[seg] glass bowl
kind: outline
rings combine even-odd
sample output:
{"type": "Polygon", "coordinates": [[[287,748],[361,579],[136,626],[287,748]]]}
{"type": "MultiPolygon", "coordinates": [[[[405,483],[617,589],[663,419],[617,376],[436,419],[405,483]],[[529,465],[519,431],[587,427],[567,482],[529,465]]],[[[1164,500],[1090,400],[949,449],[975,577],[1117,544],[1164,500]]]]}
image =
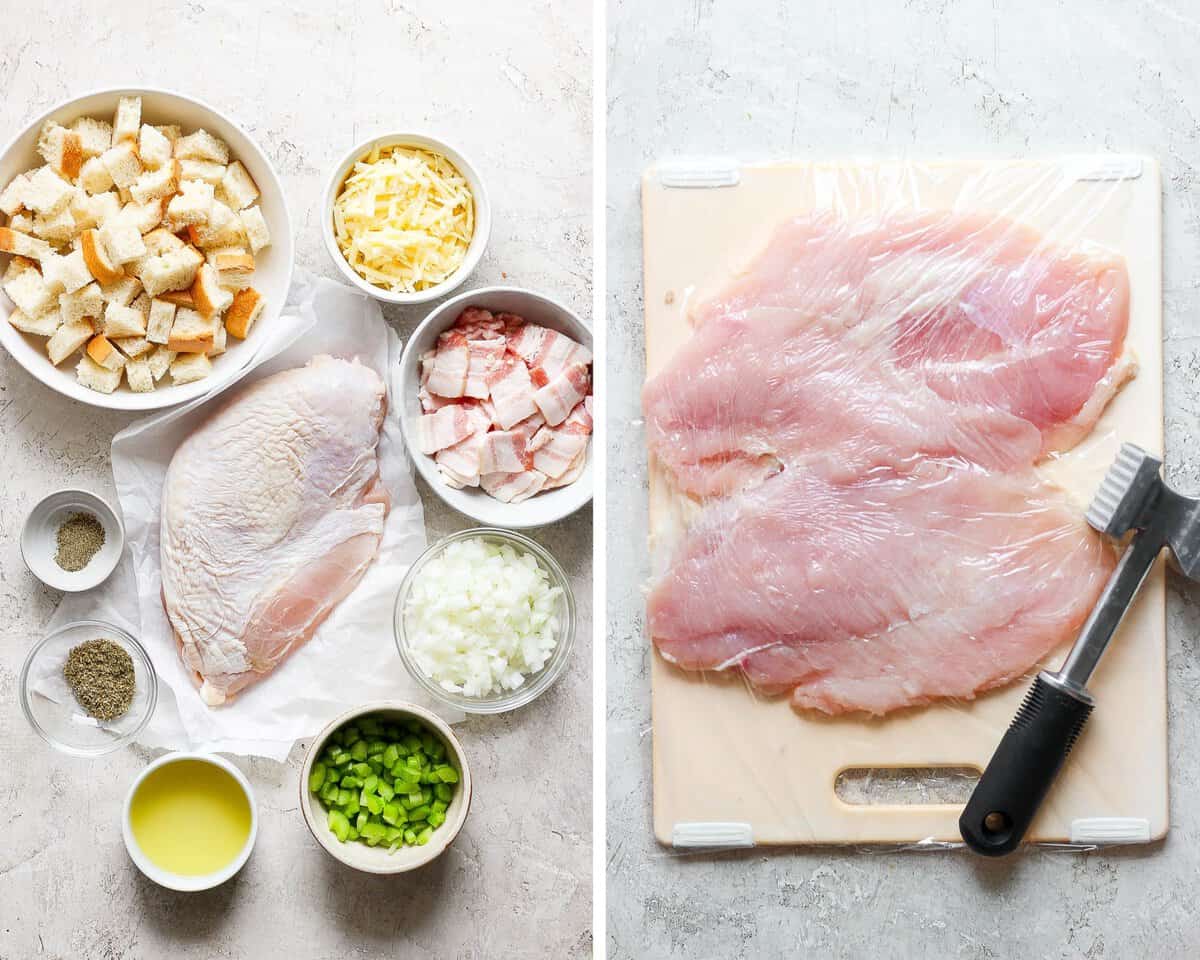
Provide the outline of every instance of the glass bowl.
{"type": "Polygon", "coordinates": [[[37,734],[53,747],[69,755],[91,757],[104,755],[129,744],[147,724],[155,709],[158,694],[156,674],[147,653],[137,640],[116,625],[96,620],[81,620],[64,625],[35,644],[26,658],[20,677],[21,705],[27,719],[37,734]],[[100,638],[111,640],[124,648],[132,658],[135,674],[135,691],[132,703],[125,714],[111,722],[100,721],[88,715],[79,705],[62,675],[63,666],[70,650],[79,643],[100,638]]]}
{"type": "Polygon", "coordinates": [[[394,609],[394,636],[400,656],[410,674],[424,690],[439,701],[469,713],[482,714],[502,713],[528,704],[547,690],[564,671],[574,643],[576,625],[574,597],[565,575],[558,563],[544,548],[528,537],[499,528],[479,527],[461,531],[446,537],[427,548],[410,568],[400,586],[394,609]],[[560,587],[559,626],[555,648],[541,670],[528,676],[522,686],[483,697],[472,697],[445,689],[422,670],[413,657],[405,624],[405,608],[414,583],[425,565],[452,543],[477,537],[511,546],[518,551],[531,554],[549,575],[550,585],[560,587]]]}

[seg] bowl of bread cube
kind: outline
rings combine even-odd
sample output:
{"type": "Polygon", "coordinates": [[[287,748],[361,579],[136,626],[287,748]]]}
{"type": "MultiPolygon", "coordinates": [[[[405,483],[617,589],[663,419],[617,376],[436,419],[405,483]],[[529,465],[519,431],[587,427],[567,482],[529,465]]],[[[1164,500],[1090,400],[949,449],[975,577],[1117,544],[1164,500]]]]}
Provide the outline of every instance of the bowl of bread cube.
{"type": "Polygon", "coordinates": [[[232,379],[250,361],[278,318],[289,288],[294,258],[290,222],[279,179],[266,157],[242,129],[211,107],[181,94],[151,89],[113,89],[89,94],[56,106],[34,122],[0,153],[0,342],[32,376],[63,395],[94,406],[136,410],[160,408],[193,399],[232,379]]]}

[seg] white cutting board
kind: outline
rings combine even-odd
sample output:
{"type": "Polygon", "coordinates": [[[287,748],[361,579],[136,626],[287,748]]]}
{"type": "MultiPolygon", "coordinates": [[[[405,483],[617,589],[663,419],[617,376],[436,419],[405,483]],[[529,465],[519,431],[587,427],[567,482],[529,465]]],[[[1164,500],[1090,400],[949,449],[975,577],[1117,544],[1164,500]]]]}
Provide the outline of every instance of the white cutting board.
{"type": "MultiPolygon", "coordinates": [[[[719,167],[711,171],[738,183],[721,187],[679,187],[675,165],[652,168],[643,178],[645,332],[648,378],[660,370],[690,334],[686,309],[753,256],[782,219],[819,207],[854,214],[897,205],[998,212],[1031,224],[1063,243],[1094,242],[1124,255],[1131,279],[1131,323],[1127,342],[1139,361],[1139,374],[1118,394],[1088,440],[1046,471],[1086,505],[1122,440],[1161,454],[1163,431],[1161,328],[1161,185],[1157,162],[1139,157],[1071,157],[1042,161],[977,160],[927,163],[796,163],[719,167]]],[[[795,713],[786,700],[757,697],[738,676],[684,672],[652,655],[654,827],[661,843],[710,834],[709,824],[729,824],[720,843],[790,844],[958,841],[959,804],[846,803],[834,793],[835,778],[849,768],[972,767],[982,771],[1027,690],[1028,679],[976,699],[908,710],[880,719],[795,713]]],[[[1166,729],[1165,582],[1162,561],[1148,579],[1090,685],[1098,706],[1027,838],[1043,842],[1081,841],[1109,831],[1118,838],[1149,840],[1164,836],[1168,826],[1166,729]]],[[[667,540],[678,523],[682,502],[651,457],[649,483],[651,549],[667,540]]],[[[1066,647],[1046,658],[1050,667],[1059,665],[1066,647]]]]}

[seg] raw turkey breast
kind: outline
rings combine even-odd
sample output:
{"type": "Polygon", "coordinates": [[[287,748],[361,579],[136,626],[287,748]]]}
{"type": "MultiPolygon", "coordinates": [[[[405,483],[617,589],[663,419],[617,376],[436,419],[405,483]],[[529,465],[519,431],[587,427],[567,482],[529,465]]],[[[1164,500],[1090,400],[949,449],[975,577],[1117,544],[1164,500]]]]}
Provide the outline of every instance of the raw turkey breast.
{"type": "Polygon", "coordinates": [[[697,331],[642,393],[649,447],[676,486],[705,505],[648,599],[649,631],[662,654],[685,669],[737,669],[767,694],[790,691],[794,705],[834,713],[857,710],[877,714],[943,697],[967,698],[1020,676],[1080,627],[1113,565],[1112,551],[1083,523],[1079,510],[1033,468],[1038,460],[1081,441],[1136,366],[1124,350],[1129,294],[1124,262],[1102,254],[1056,248],[1028,227],[992,217],[935,212],[903,217],[847,219],[822,214],[789,221],[743,274],[693,313],[697,331]]]}
{"type": "Polygon", "coordinates": [[[269,376],[238,394],[181,444],[170,463],[164,486],[161,523],[161,560],[164,606],[178,640],[183,663],[198,676],[201,697],[209,706],[224,703],[253,682],[263,678],[310,638],[337,604],[352,591],[376,555],[390,504],[375,455],[386,406],[384,383],[373,370],[355,362],[318,355],[305,366],[269,376]]]}

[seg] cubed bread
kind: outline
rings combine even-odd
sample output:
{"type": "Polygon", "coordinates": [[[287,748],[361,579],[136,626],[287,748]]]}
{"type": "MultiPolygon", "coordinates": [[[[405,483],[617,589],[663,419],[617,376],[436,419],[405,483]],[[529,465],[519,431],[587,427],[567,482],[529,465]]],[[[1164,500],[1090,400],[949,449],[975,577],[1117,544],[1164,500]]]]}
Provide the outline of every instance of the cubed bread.
{"type": "Polygon", "coordinates": [[[84,230],[97,228],[120,212],[120,204],[117,195],[111,191],[90,195],[83,191],[77,191],[68,208],[73,218],[76,231],[81,234],[84,230]]]}
{"type": "Polygon", "coordinates": [[[63,322],[72,323],[87,318],[96,320],[102,316],[105,304],[99,285],[94,281],[73,292],[59,294],[58,305],[63,322]]]}
{"type": "Polygon", "coordinates": [[[113,128],[111,124],[105,121],[87,117],[80,117],[71,123],[70,129],[79,135],[82,154],[86,160],[98,157],[112,147],[113,128]]]}
{"type": "Polygon", "coordinates": [[[143,291],[134,300],[130,305],[131,309],[138,310],[148,322],[152,304],[152,298],[143,291]]]}
{"type": "Polygon", "coordinates": [[[29,183],[29,176],[22,172],[12,179],[0,192],[0,212],[10,217],[16,215],[22,208],[24,204],[24,195],[29,183]]]}
{"type": "Polygon", "coordinates": [[[55,121],[49,120],[43,125],[36,148],[49,166],[66,179],[74,181],[79,175],[84,159],[80,137],[78,133],[64,127],[55,121]]]}
{"type": "MultiPolygon", "coordinates": [[[[175,193],[178,181],[178,167],[176,161],[170,160],[160,167],[143,172],[133,184],[130,191],[135,201],[142,203],[151,200],[169,197],[175,193]]],[[[161,207],[158,217],[161,221],[161,207]]]]}
{"type": "Polygon", "coordinates": [[[165,300],[155,298],[151,303],[151,307],[147,327],[146,339],[153,343],[160,344],[167,344],[176,313],[176,305],[165,300]]]}
{"type": "Polygon", "coordinates": [[[103,162],[99,157],[91,157],[82,166],[78,181],[80,187],[90,194],[102,194],[112,189],[114,185],[113,180],[103,162]]]}
{"type": "Polygon", "coordinates": [[[22,192],[22,205],[36,213],[46,216],[53,216],[69,204],[75,189],[72,184],[61,177],[49,165],[40,167],[30,175],[22,192]]]}
{"type": "Polygon", "coordinates": [[[117,143],[102,155],[100,159],[117,188],[130,188],[144,169],[137,155],[135,141],[126,140],[117,143]]]}
{"type": "Polygon", "coordinates": [[[129,337],[125,338],[118,338],[113,341],[125,356],[132,359],[133,358],[142,357],[155,347],[153,344],[143,337],[129,337]]]}
{"type": "Polygon", "coordinates": [[[189,308],[178,308],[167,344],[169,349],[181,353],[204,353],[211,349],[214,341],[215,329],[219,322],[218,318],[206,318],[198,312],[189,308]]]}
{"type": "Polygon", "coordinates": [[[164,346],[159,346],[147,355],[147,362],[154,380],[158,381],[165,375],[172,361],[176,358],[177,353],[164,346]]]}
{"type": "Polygon", "coordinates": [[[255,269],[255,261],[253,255],[238,247],[217,248],[209,252],[208,261],[216,270],[221,285],[235,291],[242,289],[249,285],[255,269]]]}
{"type": "Polygon", "coordinates": [[[225,314],[224,325],[229,334],[239,339],[245,339],[248,335],[251,328],[262,312],[264,304],[262,296],[252,286],[236,292],[231,304],[225,314]]]}
{"type": "Polygon", "coordinates": [[[123,264],[137,259],[147,254],[140,230],[125,217],[123,210],[122,215],[114,218],[99,229],[99,237],[114,264],[123,264]]]}
{"type": "Polygon", "coordinates": [[[53,244],[61,245],[69,242],[79,232],[73,215],[69,206],[54,215],[49,217],[36,215],[33,221],[33,231],[36,236],[53,244]]]}
{"type": "Polygon", "coordinates": [[[42,268],[44,282],[57,296],[76,292],[92,282],[92,277],[88,269],[81,250],[77,249],[64,256],[55,255],[43,261],[42,268]]]}
{"type": "Polygon", "coordinates": [[[105,336],[110,338],[141,337],[146,335],[146,316],[139,310],[110,303],[105,310],[102,326],[105,336]]]}
{"type": "Polygon", "coordinates": [[[49,339],[46,343],[47,353],[52,364],[57,366],[83,346],[94,334],[95,330],[92,323],[88,319],[69,324],[62,324],[49,339]]]}
{"type": "Polygon", "coordinates": [[[219,322],[215,326],[213,338],[213,345],[207,352],[209,358],[221,355],[226,351],[227,339],[227,333],[224,325],[219,322]]]}
{"type": "Polygon", "coordinates": [[[167,291],[160,294],[161,299],[178,307],[180,306],[194,308],[195,303],[190,287],[183,289],[167,291]]]}
{"type": "Polygon", "coordinates": [[[138,152],[144,166],[153,169],[159,169],[171,161],[173,154],[173,147],[171,141],[161,132],[151,125],[142,124],[139,134],[138,152]]]}
{"type": "Polygon", "coordinates": [[[159,227],[146,234],[143,238],[148,254],[156,256],[182,249],[186,244],[164,227],[159,227]]]}
{"type": "Polygon", "coordinates": [[[128,142],[136,146],[141,125],[141,115],[142,105],[141,98],[137,96],[119,98],[113,123],[113,144],[128,142]]]}
{"type": "Polygon", "coordinates": [[[180,182],[180,192],[171,199],[167,208],[167,214],[174,223],[196,225],[208,223],[214,203],[215,192],[212,185],[202,181],[184,180],[180,182]]]}
{"type": "Polygon", "coordinates": [[[232,302],[233,294],[221,286],[219,275],[211,264],[205,262],[197,271],[192,288],[192,293],[196,311],[206,318],[211,318],[223,312],[232,302]]]}
{"type": "Polygon", "coordinates": [[[101,284],[100,289],[105,302],[122,306],[129,306],[142,290],[141,282],[135,277],[123,274],[111,284],[101,284]]]}
{"type": "Polygon", "coordinates": [[[153,375],[148,361],[144,359],[130,359],[125,365],[125,377],[130,389],[134,392],[145,393],[155,390],[153,375]]]}
{"type": "Polygon", "coordinates": [[[221,140],[201,128],[191,134],[179,138],[174,145],[174,156],[179,160],[189,159],[211,161],[226,165],[229,161],[229,153],[227,145],[221,140]]]}
{"type": "Polygon", "coordinates": [[[233,211],[238,211],[254,203],[258,198],[260,194],[256,184],[244,165],[239,161],[234,161],[227,166],[220,185],[221,198],[233,211]]]}
{"type": "Polygon", "coordinates": [[[251,206],[241,211],[239,216],[252,253],[256,255],[264,248],[270,244],[270,234],[265,220],[258,206],[251,206]]]}
{"type": "Polygon", "coordinates": [[[19,308],[12,311],[8,318],[11,325],[22,332],[48,337],[53,335],[62,322],[61,313],[57,310],[52,308],[37,316],[30,316],[19,308]]]}
{"type": "Polygon", "coordinates": [[[180,178],[184,179],[205,182],[215,187],[220,185],[225,173],[226,168],[224,164],[211,161],[178,158],[180,165],[180,178]]]}
{"type": "Polygon", "coordinates": [[[6,227],[0,227],[0,253],[7,253],[37,260],[41,260],[54,254],[52,247],[46,241],[18,232],[6,227]]]}
{"type": "MultiPolygon", "coordinates": [[[[2,287],[15,305],[31,317],[39,316],[57,305],[57,293],[48,286],[37,268],[29,264],[14,271],[11,265],[5,276],[2,287]]],[[[20,261],[22,265],[29,261],[20,261]]]]}
{"type": "Polygon", "coordinates": [[[154,129],[161,134],[173,145],[182,135],[182,130],[180,125],[176,124],[168,124],[166,125],[155,125],[154,129]]]}
{"type": "Polygon", "coordinates": [[[101,333],[95,336],[87,343],[86,354],[97,364],[109,370],[119,370],[124,364],[127,358],[101,333]]]}
{"type": "Polygon", "coordinates": [[[156,228],[162,223],[165,198],[158,198],[140,202],[135,201],[127,202],[121,209],[119,217],[135,226],[139,232],[145,234],[156,228]]]}
{"type": "Polygon", "coordinates": [[[35,220],[35,216],[26,211],[22,211],[10,217],[8,226],[11,230],[28,235],[33,233],[35,220]]]}
{"type": "Polygon", "coordinates": [[[246,246],[244,229],[240,217],[221,201],[215,200],[211,209],[208,224],[190,225],[189,231],[195,244],[204,249],[232,246],[246,246]]]}
{"type": "Polygon", "coordinates": [[[110,256],[96,230],[85,230],[80,237],[80,247],[86,264],[93,277],[103,286],[114,284],[124,276],[124,271],[110,256]]]}
{"type": "Polygon", "coordinates": [[[76,368],[78,382],[84,386],[102,393],[111,394],[119,385],[122,378],[122,371],[120,367],[114,370],[108,369],[95,362],[91,357],[86,354],[80,358],[76,368]]]}
{"type": "Polygon", "coordinates": [[[140,268],[140,277],[144,288],[151,297],[157,297],[167,291],[178,290],[191,287],[202,258],[186,245],[183,249],[148,259],[140,268]]]}
{"type": "Polygon", "coordinates": [[[208,356],[201,352],[195,353],[181,353],[171,362],[169,367],[174,385],[196,381],[211,374],[212,366],[208,356]]]}

